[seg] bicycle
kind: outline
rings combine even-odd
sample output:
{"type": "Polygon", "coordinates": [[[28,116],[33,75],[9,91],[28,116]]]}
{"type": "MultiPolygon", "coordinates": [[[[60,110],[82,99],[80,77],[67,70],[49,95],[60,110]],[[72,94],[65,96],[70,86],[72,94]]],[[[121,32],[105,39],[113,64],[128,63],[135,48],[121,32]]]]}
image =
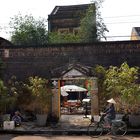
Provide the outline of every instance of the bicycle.
{"type": "Polygon", "coordinates": [[[100,121],[95,122],[93,118],[91,119],[91,123],[89,125],[87,129],[88,135],[92,136],[93,138],[93,136],[97,137],[102,135],[103,133],[104,132],[108,134],[110,134],[120,136],[124,136],[126,134],[127,130],[127,126],[125,122],[121,120],[112,120],[111,125],[110,127],[106,127],[105,123],[106,125],[106,123],[104,119],[105,115],[101,115],[100,119],[98,120],[100,121]]]}

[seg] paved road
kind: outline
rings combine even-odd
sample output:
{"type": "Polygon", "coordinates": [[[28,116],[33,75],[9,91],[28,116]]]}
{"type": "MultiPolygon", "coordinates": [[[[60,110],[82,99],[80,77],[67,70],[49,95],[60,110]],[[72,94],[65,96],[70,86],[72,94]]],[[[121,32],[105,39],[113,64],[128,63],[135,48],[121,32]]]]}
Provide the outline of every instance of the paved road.
{"type": "Polygon", "coordinates": [[[8,135],[1,135],[0,133],[0,140],[140,140],[140,135],[129,135],[121,137],[116,137],[109,135],[107,137],[107,135],[99,137],[100,138],[92,138],[88,136],[55,136],[39,135],[29,136],[28,134],[28,136],[8,135]]]}

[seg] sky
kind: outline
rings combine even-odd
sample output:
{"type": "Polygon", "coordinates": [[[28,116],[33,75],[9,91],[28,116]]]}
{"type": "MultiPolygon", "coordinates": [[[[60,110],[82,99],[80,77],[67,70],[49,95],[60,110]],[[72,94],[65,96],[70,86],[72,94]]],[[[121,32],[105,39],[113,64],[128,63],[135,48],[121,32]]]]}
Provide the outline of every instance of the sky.
{"type": "MultiPolygon", "coordinates": [[[[130,40],[130,38],[131,32],[133,27],[140,27],[140,0],[104,0],[103,5],[102,3],[102,8],[99,9],[101,13],[101,15],[109,31],[106,35],[107,37],[107,41],[126,40],[130,40]]],[[[55,6],[67,5],[71,5],[84,4],[91,3],[91,0],[3,0],[2,2],[1,0],[0,17],[0,37],[6,38],[6,39],[10,40],[9,27],[10,18],[11,18],[20,13],[23,15],[28,14],[32,14],[34,18],[38,18],[40,17],[48,19],[48,15],[49,15],[55,6]]]]}

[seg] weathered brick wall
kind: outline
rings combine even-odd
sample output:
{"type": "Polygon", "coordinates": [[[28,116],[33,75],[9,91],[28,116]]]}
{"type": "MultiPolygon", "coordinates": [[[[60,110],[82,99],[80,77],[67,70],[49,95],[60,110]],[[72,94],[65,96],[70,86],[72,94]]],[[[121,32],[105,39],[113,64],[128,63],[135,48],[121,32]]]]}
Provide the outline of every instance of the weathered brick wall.
{"type": "MultiPolygon", "coordinates": [[[[30,76],[37,75],[49,78],[50,76],[51,78],[51,70],[58,67],[63,66],[69,63],[72,63],[72,61],[75,61],[87,66],[94,66],[97,64],[105,66],[114,65],[119,65],[125,61],[127,61],[129,65],[134,66],[140,66],[140,41],[122,41],[118,42],[103,42],[91,44],[65,44],[47,46],[39,47],[9,47],[5,49],[9,49],[9,57],[7,58],[2,57],[6,67],[5,68],[4,75],[5,79],[7,79],[13,75],[15,75],[20,79],[25,79],[30,76]]],[[[6,48],[3,48],[5,47],[1,48],[1,52],[6,48]]]]}

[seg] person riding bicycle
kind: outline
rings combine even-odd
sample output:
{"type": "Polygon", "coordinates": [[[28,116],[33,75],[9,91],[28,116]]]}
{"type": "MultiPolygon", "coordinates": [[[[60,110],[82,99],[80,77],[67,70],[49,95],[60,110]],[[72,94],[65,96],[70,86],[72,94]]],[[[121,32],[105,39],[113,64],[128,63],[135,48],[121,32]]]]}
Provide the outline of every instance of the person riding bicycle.
{"type": "Polygon", "coordinates": [[[110,127],[111,123],[111,121],[115,119],[116,113],[115,109],[114,104],[116,104],[115,100],[112,98],[108,100],[107,99],[108,105],[104,112],[105,116],[104,119],[106,123],[107,127],[110,127]]]}

